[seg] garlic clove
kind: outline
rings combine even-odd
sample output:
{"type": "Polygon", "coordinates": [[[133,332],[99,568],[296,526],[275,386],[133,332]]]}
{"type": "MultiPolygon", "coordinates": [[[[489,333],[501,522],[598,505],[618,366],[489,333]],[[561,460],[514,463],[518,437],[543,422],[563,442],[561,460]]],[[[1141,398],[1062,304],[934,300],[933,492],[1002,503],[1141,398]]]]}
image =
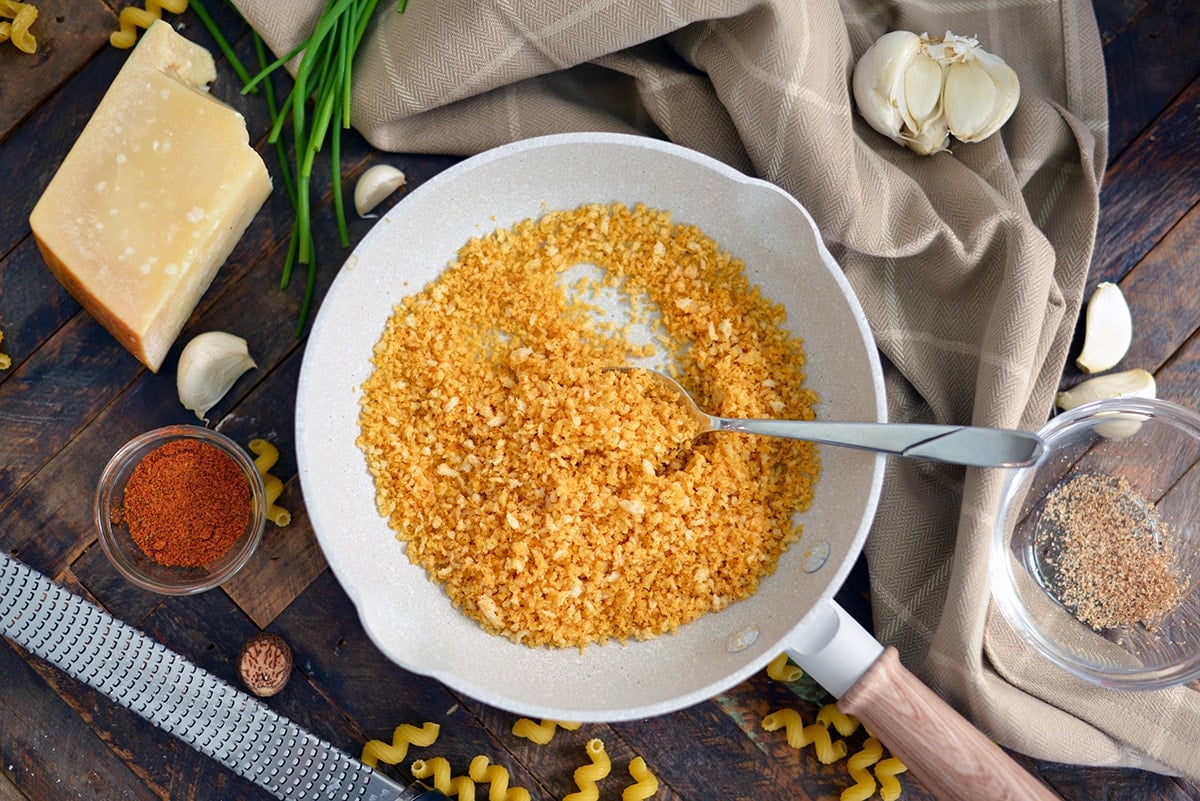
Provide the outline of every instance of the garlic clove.
{"type": "Polygon", "coordinates": [[[944,75],[942,65],[923,53],[917,53],[904,73],[903,84],[905,122],[912,131],[921,132],[930,123],[942,114],[942,99],[944,75]]]}
{"type": "Polygon", "coordinates": [[[371,211],[406,182],[406,176],[402,171],[390,165],[376,165],[365,170],[356,183],[354,195],[355,208],[360,217],[367,217],[371,211]]]}
{"type": "Polygon", "coordinates": [[[916,134],[901,134],[902,143],[920,155],[929,155],[950,150],[948,146],[950,133],[943,119],[939,118],[928,123],[916,134]]]}
{"type": "Polygon", "coordinates": [[[852,86],[856,104],[861,114],[871,127],[881,134],[901,143],[900,133],[905,121],[899,105],[903,102],[903,85],[906,68],[919,51],[920,37],[908,31],[892,31],[881,36],[860,58],[853,73],[852,86]]]}
{"type": "Polygon", "coordinates": [[[206,413],[224,396],[243,373],[257,366],[248,353],[248,346],[244,339],[222,331],[210,331],[195,336],[185,347],[180,355],[176,379],[178,395],[183,406],[196,414],[201,421],[207,422],[206,413]]]}
{"type": "Polygon", "coordinates": [[[1089,373],[1103,372],[1115,366],[1127,353],[1132,341],[1132,321],[1130,309],[1122,292],[1116,284],[1105,282],[1098,285],[1088,303],[1086,314],[1084,344],[1076,362],[1080,370],[1089,373]]]}
{"type": "Polygon", "coordinates": [[[1156,382],[1154,376],[1144,369],[1136,368],[1118,373],[1112,373],[1084,380],[1070,389],[1056,394],[1056,403],[1062,410],[1068,410],[1087,402],[1109,398],[1154,398],[1156,394],[1156,382]]]}

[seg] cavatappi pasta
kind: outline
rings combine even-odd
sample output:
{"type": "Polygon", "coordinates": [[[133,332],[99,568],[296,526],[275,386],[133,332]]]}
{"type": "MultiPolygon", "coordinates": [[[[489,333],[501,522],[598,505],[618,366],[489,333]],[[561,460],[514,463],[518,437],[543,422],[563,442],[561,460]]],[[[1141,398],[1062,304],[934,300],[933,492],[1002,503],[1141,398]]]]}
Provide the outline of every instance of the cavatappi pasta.
{"type": "Polygon", "coordinates": [[[855,783],[843,790],[840,796],[840,801],[866,801],[875,793],[876,781],[868,769],[882,758],[882,747],[879,741],[873,737],[868,737],[864,743],[862,749],[851,755],[847,761],[847,769],[855,783]]]}
{"type": "Polygon", "coordinates": [[[802,669],[795,665],[790,663],[786,653],[780,653],[769,662],[766,669],[767,676],[775,681],[790,682],[799,680],[803,675],[802,669]]]}
{"type": "Polygon", "coordinates": [[[427,722],[420,727],[405,723],[398,726],[394,729],[391,743],[373,739],[365,742],[360,760],[367,766],[374,768],[381,762],[393,765],[405,759],[410,746],[428,747],[436,741],[440,732],[439,723],[427,722]]]}
{"type": "Polygon", "coordinates": [[[15,0],[0,0],[0,44],[10,40],[17,49],[30,55],[37,51],[37,39],[31,31],[31,27],[38,17],[38,9],[30,3],[15,2],[15,0]]]}
{"type": "Polygon", "coordinates": [[[501,765],[491,763],[486,755],[476,755],[472,760],[468,769],[468,775],[470,779],[478,784],[483,783],[489,784],[488,801],[530,801],[531,797],[529,791],[522,787],[516,786],[509,787],[510,776],[509,771],[501,765]]]}
{"type": "Polygon", "coordinates": [[[859,727],[860,723],[854,716],[844,713],[834,704],[830,703],[823,706],[817,714],[816,721],[828,727],[832,725],[842,737],[850,737],[859,727]]]}
{"type": "MultiPolygon", "coordinates": [[[[11,357],[3,352],[0,352],[0,370],[4,370],[11,367],[11,357]]],[[[2,343],[4,336],[2,331],[0,331],[0,343],[2,343]]],[[[0,0],[1,3],[5,0],[0,0]]]]}
{"type": "Polygon", "coordinates": [[[263,482],[267,507],[265,516],[279,527],[287,526],[291,520],[290,512],[276,503],[283,490],[283,484],[280,479],[269,472],[279,458],[278,448],[266,439],[256,438],[248,442],[248,449],[255,455],[254,466],[263,482]]]}
{"type": "Polygon", "coordinates": [[[546,745],[551,741],[557,729],[576,730],[580,728],[581,724],[577,722],[571,722],[547,720],[541,720],[539,724],[528,718],[521,718],[513,723],[512,732],[515,736],[521,737],[539,745],[546,745]]]}
{"type": "Polygon", "coordinates": [[[630,761],[629,771],[634,783],[625,787],[622,792],[622,801],[645,801],[655,794],[659,788],[659,783],[657,778],[647,765],[643,757],[639,756],[630,761]]]}
{"type": "Polygon", "coordinates": [[[761,724],[764,730],[774,731],[782,728],[786,730],[787,743],[793,748],[800,749],[811,744],[819,761],[825,764],[830,764],[846,756],[847,746],[844,740],[833,741],[827,727],[819,722],[805,726],[799,712],[795,709],[785,708],[772,713],[764,717],[761,724]]]}
{"type": "Polygon", "coordinates": [[[901,795],[902,787],[896,775],[907,771],[907,766],[898,758],[892,756],[883,759],[876,764],[874,769],[875,775],[879,783],[879,793],[882,801],[897,801],[901,795]]]}
{"type": "Polygon", "coordinates": [[[129,49],[136,43],[139,29],[145,29],[161,18],[163,9],[176,15],[182,13],[188,8],[188,0],[144,0],[144,7],[127,6],[120,11],[118,19],[119,29],[110,34],[110,45],[122,49],[129,49]]]}
{"type": "Polygon", "coordinates": [[[430,778],[433,782],[435,789],[447,796],[457,796],[462,801],[474,801],[475,795],[475,783],[468,775],[452,776],[450,764],[446,758],[440,757],[434,757],[427,760],[417,760],[412,763],[411,770],[414,777],[420,779],[430,778]]]}
{"type": "Polygon", "coordinates": [[[602,740],[594,738],[585,743],[586,752],[591,762],[576,769],[572,775],[579,791],[567,794],[562,801],[597,801],[599,794],[598,782],[608,776],[611,770],[611,762],[602,740]]]}

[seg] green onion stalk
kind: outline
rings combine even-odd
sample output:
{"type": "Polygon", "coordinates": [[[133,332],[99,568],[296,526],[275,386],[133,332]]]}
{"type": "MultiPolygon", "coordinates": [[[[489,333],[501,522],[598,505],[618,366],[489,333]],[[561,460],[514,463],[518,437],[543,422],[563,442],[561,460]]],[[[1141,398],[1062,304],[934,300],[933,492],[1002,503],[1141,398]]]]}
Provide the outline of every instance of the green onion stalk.
{"type": "MultiPolygon", "coordinates": [[[[255,32],[254,39],[260,71],[251,78],[199,2],[191,0],[191,5],[243,82],[242,94],[257,92],[258,84],[263,84],[272,125],[268,141],[274,145],[281,165],[281,175],[296,216],[280,281],[283,290],[289,286],[296,263],[306,267],[307,279],[295,335],[302,335],[311,309],[316,283],[316,256],[311,225],[312,212],[311,177],[316,156],[328,142],[332,176],[332,196],[340,243],[348,248],[349,242],[341,180],[341,133],[350,127],[353,58],[379,0],[328,0],[311,34],[289,53],[267,64],[263,43],[255,32]],[[269,75],[302,53],[292,87],[281,104],[277,103],[269,75]],[[284,144],[284,129],[290,121],[295,163],[289,165],[284,144]]],[[[406,0],[401,0],[397,10],[402,13],[406,0]]]]}

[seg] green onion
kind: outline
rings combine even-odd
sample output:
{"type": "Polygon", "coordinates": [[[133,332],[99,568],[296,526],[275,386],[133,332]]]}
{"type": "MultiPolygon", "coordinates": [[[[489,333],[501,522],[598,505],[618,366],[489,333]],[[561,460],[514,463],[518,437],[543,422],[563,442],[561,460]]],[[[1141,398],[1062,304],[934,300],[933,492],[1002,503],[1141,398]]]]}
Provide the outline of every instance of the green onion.
{"type": "MultiPolygon", "coordinates": [[[[309,37],[287,55],[268,64],[259,49],[260,70],[257,75],[244,77],[243,93],[251,92],[273,72],[303,52],[292,89],[278,109],[267,80],[268,107],[273,122],[268,140],[275,144],[282,161],[285,155],[281,139],[285,125],[290,121],[295,149],[294,188],[291,181],[292,173],[285,166],[283,176],[295,210],[295,221],[281,278],[281,287],[288,287],[296,263],[307,266],[307,282],[296,331],[297,337],[303,333],[311,307],[316,284],[316,257],[311,227],[311,178],[316,156],[329,140],[333,184],[332,195],[340,242],[344,248],[350,244],[341,185],[341,131],[350,127],[351,74],[354,56],[379,0],[329,0],[309,37]]],[[[398,10],[403,11],[405,0],[401,0],[398,10]]]]}

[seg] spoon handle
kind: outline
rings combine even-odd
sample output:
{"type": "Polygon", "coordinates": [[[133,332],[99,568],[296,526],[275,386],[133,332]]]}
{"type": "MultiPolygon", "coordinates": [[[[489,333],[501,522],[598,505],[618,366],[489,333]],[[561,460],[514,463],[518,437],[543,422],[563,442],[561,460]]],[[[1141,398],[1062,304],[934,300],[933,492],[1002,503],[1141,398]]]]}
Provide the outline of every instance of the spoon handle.
{"type": "Polygon", "coordinates": [[[1044,443],[1038,435],[1026,431],[980,427],[925,424],[868,423],[778,420],[756,420],[713,417],[713,429],[809,441],[962,465],[984,467],[1019,467],[1034,463],[1043,451],[1044,443]]]}

